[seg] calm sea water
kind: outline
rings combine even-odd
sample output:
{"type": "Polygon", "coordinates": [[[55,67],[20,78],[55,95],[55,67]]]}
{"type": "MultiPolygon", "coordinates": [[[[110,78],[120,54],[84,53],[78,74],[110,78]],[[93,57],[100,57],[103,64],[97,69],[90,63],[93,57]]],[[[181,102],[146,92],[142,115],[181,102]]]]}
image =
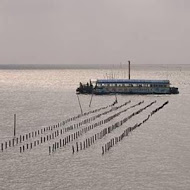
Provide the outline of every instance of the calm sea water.
{"type": "MultiPolygon", "coordinates": [[[[106,124],[86,133],[77,140],[60,149],[56,153],[49,155],[48,148],[54,141],[65,136],[60,136],[53,140],[47,142],[30,150],[20,153],[19,149],[25,142],[14,147],[10,147],[6,151],[0,152],[0,189],[10,190],[45,189],[67,189],[71,190],[75,189],[80,190],[89,189],[93,190],[108,189],[116,190],[135,189],[173,189],[180,190],[178,189],[190,190],[190,119],[189,115],[190,111],[190,66],[177,68],[169,67],[165,70],[158,67],[145,70],[142,68],[131,71],[132,78],[145,79],[169,79],[173,85],[179,87],[180,95],[170,95],[126,96],[118,95],[118,105],[130,100],[132,105],[140,101],[145,100],[144,105],[140,106],[122,114],[118,117],[106,124]],[[125,124],[94,144],[86,150],[80,151],[76,154],[72,154],[72,150],[71,146],[77,142],[81,142],[86,138],[91,136],[105,127],[118,121],[154,100],[158,102],[143,112],[129,120],[125,124]],[[106,143],[113,137],[118,136],[128,127],[132,126],[136,123],[141,121],[154,109],[168,100],[169,104],[153,116],[143,125],[135,130],[127,137],[112,148],[109,152],[102,156],[102,146],[106,143]]],[[[127,70],[103,70],[87,69],[73,70],[0,70],[0,143],[7,141],[13,137],[13,114],[17,113],[17,136],[41,129],[45,126],[50,126],[76,115],[80,114],[80,110],[75,90],[80,82],[86,82],[91,78],[106,78],[113,74],[117,77],[123,78],[127,76],[127,70]]],[[[89,104],[91,96],[87,95],[80,95],[79,97],[84,112],[112,104],[116,96],[93,96],[91,108],[89,104]]],[[[94,114],[80,118],[76,122],[97,114],[94,114]]],[[[114,113],[113,112],[101,117],[106,118],[114,113]]],[[[88,126],[87,124],[81,127],[88,126]]]]}

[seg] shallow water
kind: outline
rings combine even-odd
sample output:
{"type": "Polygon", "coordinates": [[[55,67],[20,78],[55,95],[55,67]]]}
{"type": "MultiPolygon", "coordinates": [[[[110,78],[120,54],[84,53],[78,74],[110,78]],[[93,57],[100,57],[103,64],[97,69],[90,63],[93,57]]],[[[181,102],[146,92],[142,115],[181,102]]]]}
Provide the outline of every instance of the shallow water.
{"type": "MultiPolygon", "coordinates": [[[[166,71],[152,68],[148,70],[138,69],[132,71],[132,78],[145,79],[169,79],[173,85],[179,87],[180,95],[164,95],[132,96],[118,95],[118,105],[130,100],[132,105],[144,100],[144,105],[141,105],[122,114],[108,123],[86,133],[73,142],[58,150],[53,154],[49,155],[48,148],[56,140],[63,138],[65,134],[22,153],[20,153],[19,147],[27,142],[9,148],[0,153],[0,189],[77,189],[81,190],[86,189],[96,190],[103,189],[160,189],[189,189],[190,185],[190,132],[189,127],[190,119],[189,115],[190,109],[190,69],[185,68],[175,69],[170,68],[166,71]],[[85,150],[72,154],[72,147],[77,141],[80,142],[100,131],[105,127],[109,126],[148,104],[156,99],[157,103],[138,115],[132,118],[120,127],[96,142],[90,147],[85,150]],[[102,156],[102,146],[112,138],[121,134],[123,130],[146,118],[151,111],[168,100],[168,105],[158,112],[140,127],[136,129],[115,146],[108,152],[102,156]]],[[[122,70],[90,70],[86,69],[76,70],[0,70],[0,143],[3,143],[13,137],[13,114],[17,113],[17,136],[25,134],[43,128],[43,126],[50,126],[76,115],[80,114],[80,110],[75,90],[80,82],[86,82],[91,78],[104,78],[114,73],[117,77],[122,77],[126,76],[127,71],[122,70]]],[[[79,97],[84,112],[109,105],[115,100],[115,96],[93,96],[91,108],[89,104],[91,96],[85,95],[80,95],[79,97]]],[[[99,113],[99,112],[90,115],[84,116],[72,123],[76,123],[99,113]]],[[[106,118],[119,111],[118,110],[101,117],[100,119],[106,118]]],[[[70,122],[64,126],[70,126],[70,122]]],[[[83,127],[88,126],[88,124],[81,126],[83,127]]]]}

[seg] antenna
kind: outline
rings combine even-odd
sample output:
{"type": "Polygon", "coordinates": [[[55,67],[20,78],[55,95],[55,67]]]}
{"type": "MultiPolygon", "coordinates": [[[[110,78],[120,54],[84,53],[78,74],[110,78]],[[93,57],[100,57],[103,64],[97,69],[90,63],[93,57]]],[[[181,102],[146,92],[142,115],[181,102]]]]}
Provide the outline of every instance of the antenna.
{"type": "Polygon", "coordinates": [[[167,81],[168,79],[168,64],[167,66],[167,81]]]}

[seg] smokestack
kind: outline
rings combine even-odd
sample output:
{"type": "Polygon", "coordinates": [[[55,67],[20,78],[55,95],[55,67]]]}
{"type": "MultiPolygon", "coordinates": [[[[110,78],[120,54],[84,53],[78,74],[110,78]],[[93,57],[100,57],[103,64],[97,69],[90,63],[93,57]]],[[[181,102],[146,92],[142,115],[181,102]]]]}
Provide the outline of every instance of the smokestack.
{"type": "Polygon", "coordinates": [[[128,67],[129,77],[129,81],[130,79],[130,61],[128,61],[128,67]]]}

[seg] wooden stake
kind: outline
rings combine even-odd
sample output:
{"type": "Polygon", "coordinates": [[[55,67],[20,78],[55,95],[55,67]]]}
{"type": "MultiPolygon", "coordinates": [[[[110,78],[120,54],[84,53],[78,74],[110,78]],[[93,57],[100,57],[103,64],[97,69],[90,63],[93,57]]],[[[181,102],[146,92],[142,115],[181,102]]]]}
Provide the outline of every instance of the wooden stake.
{"type": "Polygon", "coordinates": [[[16,136],[16,114],[14,114],[14,139],[16,136]]]}
{"type": "Polygon", "coordinates": [[[83,113],[81,105],[78,94],[77,95],[77,96],[80,108],[81,112],[82,115],[83,113]]]}

